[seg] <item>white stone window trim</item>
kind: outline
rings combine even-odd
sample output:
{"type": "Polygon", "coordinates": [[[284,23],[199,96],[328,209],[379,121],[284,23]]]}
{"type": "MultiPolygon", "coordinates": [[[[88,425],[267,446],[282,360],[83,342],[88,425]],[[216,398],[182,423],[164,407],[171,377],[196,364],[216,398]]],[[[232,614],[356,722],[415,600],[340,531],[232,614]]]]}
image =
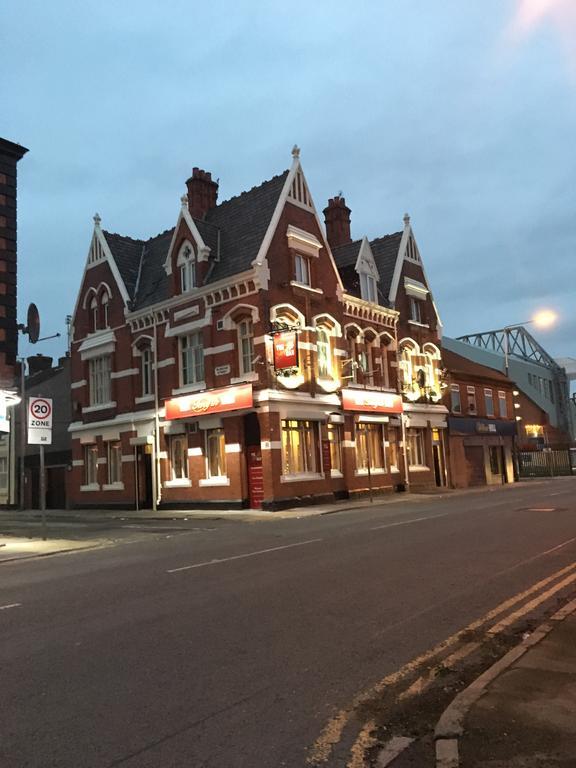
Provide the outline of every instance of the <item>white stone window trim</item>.
{"type": "Polygon", "coordinates": [[[150,395],[145,395],[138,397],[137,396],[134,400],[135,404],[141,404],[150,402],[154,401],[154,394],[148,394],[150,395]]]}
{"type": "Polygon", "coordinates": [[[81,485],[80,487],[80,491],[82,492],[99,491],[100,489],[100,484],[98,483],[92,483],[94,484],[81,485]]]}
{"type": "Polygon", "coordinates": [[[409,319],[407,322],[411,325],[418,327],[424,328],[428,328],[430,327],[428,323],[424,323],[409,319]]]}
{"type": "Polygon", "coordinates": [[[317,295],[324,295],[323,289],[313,287],[304,283],[302,283],[296,280],[291,280],[289,284],[293,287],[301,288],[317,295]]]}
{"type": "Polygon", "coordinates": [[[306,473],[286,474],[280,476],[280,483],[301,482],[313,480],[324,480],[324,475],[320,473],[316,472],[306,473]]]}
{"type": "Polygon", "coordinates": [[[87,385],[87,380],[82,379],[76,382],[72,382],[71,385],[71,389],[73,390],[81,388],[87,385]]]}
{"type": "MultiPolygon", "coordinates": [[[[372,468],[370,471],[370,475],[380,475],[387,474],[387,469],[381,467],[376,468],[372,468]]],[[[362,469],[356,469],[354,473],[355,476],[368,476],[368,469],[362,469]]]]}
{"type": "Polygon", "coordinates": [[[417,471],[415,472],[422,471],[431,471],[429,466],[423,465],[409,465],[409,471],[417,471]]]}
{"type": "Polygon", "coordinates": [[[230,486],[230,480],[228,476],[216,476],[208,478],[201,478],[199,481],[199,487],[220,486],[230,486]]]}
{"type": "Polygon", "coordinates": [[[164,481],[163,486],[166,488],[191,487],[192,487],[192,481],[188,478],[180,478],[178,479],[173,479],[164,481]]]}
{"type": "Polygon", "coordinates": [[[254,382],[259,380],[259,376],[257,372],[253,371],[238,377],[233,377],[230,379],[230,383],[233,384],[247,383],[254,382]]]}
{"type": "Polygon", "coordinates": [[[110,375],[112,379],[118,379],[136,375],[140,372],[138,368],[132,368],[130,369],[126,369],[119,371],[112,371],[110,375]]]}
{"type": "Polygon", "coordinates": [[[331,469],[330,472],[330,477],[335,479],[344,477],[343,473],[339,470],[331,469]]]}
{"type": "Polygon", "coordinates": [[[114,401],[109,401],[109,402],[96,405],[86,406],[82,407],[82,413],[87,413],[99,411],[108,409],[112,408],[116,408],[118,402],[114,401]]]}
{"type": "Polygon", "coordinates": [[[107,491],[124,490],[124,483],[120,481],[118,482],[107,484],[103,484],[102,487],[102,491],[107,491]]]}
{"type": "Polygon", "coordinates": [[[201,391],[206,389],[206,381],[202,381],[194,384],[187,385],[173,389],[172,390],[172,395],[182,394],[193,393],[201,391]]]}

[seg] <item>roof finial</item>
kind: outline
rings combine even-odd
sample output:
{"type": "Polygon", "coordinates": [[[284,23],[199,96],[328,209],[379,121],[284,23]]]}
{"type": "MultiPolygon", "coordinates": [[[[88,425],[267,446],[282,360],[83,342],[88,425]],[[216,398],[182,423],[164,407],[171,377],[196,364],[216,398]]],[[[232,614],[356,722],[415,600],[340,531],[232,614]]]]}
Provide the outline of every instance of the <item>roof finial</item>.
{"type": "Polygon", "coordinates": [[[97,213],[94,214],[93,219],[95,226],[99,228],[101,223],[101,218],[99,214],[97,213]]]}
{"type": "Polygon", "coordinates": [[[403,219],[403,220],[405,227],[409,227],[408,226],[410,223],[410,215],[407,213],[405,213],[403,219]]]}
{"type": "Polygon", "coordinates": [[[295,144],[292,149],[292,157],[295,158],[299,158],[300,154],[300,149],[297,144],[295,144]]]}
{"type": "Polygon", "coordinates": [[[182,208],[187,208],[188,206],[188,196],[185,194],[183,194],[180,199],[181,201],[182,208]]]}

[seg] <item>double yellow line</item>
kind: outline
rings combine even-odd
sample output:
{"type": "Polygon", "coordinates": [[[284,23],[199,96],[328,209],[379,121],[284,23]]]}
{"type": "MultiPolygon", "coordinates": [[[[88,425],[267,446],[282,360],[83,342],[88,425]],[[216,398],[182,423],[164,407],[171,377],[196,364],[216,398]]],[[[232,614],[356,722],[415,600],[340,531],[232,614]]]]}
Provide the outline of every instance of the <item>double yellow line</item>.
{"type": "MultiPolygon", "coordinates": [[[[307,763],[312,766],[319,766],[327,762],[337,744],[341,741],[344,730],[354,714],[360,706],[383,694],[389,688],[411,676],[458,644],[456,649],[441,659],[442,667],[448,668],[470,655],[481,646],[481,641],[465,642],[466,635],[480,629],[521,603],[520,607],[503,617],[484,632],[486,636],[493,637],[498,635],[546,601],[576,581],[576,561],[535,584],[528,589],[515,595],[430,650],[413,659],[399,670],[385,677],[374,685],[356,696],[349,707],[338,711],[327,723],[309,751],[307,763]]],[[[347,768],[364,768],[364,751],[375,743],[371,735],[377,725],[370,720],[360,731],[352,748],[347,768]]],[[[400,701],[427,690],[437,674],[432,670],[421,675],[398,695],[400,701]]]]}

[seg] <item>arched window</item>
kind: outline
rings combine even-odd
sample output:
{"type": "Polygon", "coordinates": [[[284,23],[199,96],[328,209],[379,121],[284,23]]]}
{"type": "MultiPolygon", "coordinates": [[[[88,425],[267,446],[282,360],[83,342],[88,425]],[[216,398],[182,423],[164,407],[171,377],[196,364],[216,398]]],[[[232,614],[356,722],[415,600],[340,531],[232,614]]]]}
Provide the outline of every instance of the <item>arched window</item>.
{"type": "Polygon", "coordinates": [[[318,377],[326,379],[333,377],[332,352],[330,341],[330,336],[325,328],[318,328],[316,341],[318,368],[318,377]]]}
{"type": "Polygon", "coordinates": [[[197,287],[196,264],[196,260],[194,252],[189,244],[185,244],[181,250],[177,260],[177,264],[179,268],[180,286],[180,290],[183,294],[197,287]]]}
{"type": "Polygon", "coordinates": [[[95,296],[94,296],[90,303],[91,323],[92,331],[94,332],[98,330],[99,326],[99,307],[98,302],[95,296]]]}
{"type": "Polygon", "coordinates": [[[107,293],[103,293],[101,301],[102,307],[103,325],[104,329],[109,327],[109,297],[107,293]]]}
{"type": "Polygon", "coordinates": [[[251,318],[244,318],[238,321],[238,341],[240,364],[240,374],[243,375],[253,372],[254,368],[254,355],[253,332],[253,323],[251,318]]]}

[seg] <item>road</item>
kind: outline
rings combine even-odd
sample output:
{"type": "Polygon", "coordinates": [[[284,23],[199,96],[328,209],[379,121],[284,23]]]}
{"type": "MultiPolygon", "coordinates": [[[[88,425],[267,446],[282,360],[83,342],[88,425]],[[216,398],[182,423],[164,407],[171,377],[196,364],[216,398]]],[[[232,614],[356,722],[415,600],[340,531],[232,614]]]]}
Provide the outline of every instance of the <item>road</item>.
{"type": "Polygon", "coordinates": [[[335,710],[347,706],[357,694],[510,597],[576,560],[576,478],[512,486],[482,493],[451,495],[430,499],[406,498],[404,502],[299,519],[198,527],[161,540],[140,540],[108,548],[0,565],[0,710],[1,720],[0,765],[12,768],[278,768],[304,768],[308,751],[335,710]]]}

